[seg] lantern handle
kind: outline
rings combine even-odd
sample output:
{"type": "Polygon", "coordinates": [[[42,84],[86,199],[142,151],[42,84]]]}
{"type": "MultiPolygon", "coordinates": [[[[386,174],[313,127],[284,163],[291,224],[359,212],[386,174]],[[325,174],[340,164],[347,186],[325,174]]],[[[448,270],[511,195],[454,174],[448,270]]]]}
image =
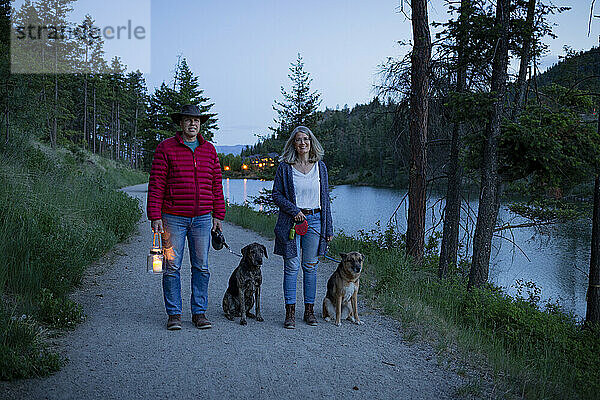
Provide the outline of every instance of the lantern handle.
{"type": "Polygon", "coordinates": [[[158,248],[162,249],[162,240],[161,233],[159,232],[154,232],[153,237],[153,248],[158,248]],[[157,239],[158,237],[158,240],[157,239]],[[158,245],[157,243],[158,242],[158,245]]]}

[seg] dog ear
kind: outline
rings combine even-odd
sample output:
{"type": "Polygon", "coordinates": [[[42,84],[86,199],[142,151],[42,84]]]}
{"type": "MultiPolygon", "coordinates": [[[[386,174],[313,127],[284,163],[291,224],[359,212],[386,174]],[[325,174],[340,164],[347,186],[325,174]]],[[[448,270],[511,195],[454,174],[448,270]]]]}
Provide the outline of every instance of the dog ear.
{"type": "Polygon", "coordinates": [[[344,259],[347,257],[347,253],[339,253],[339,254],[343,260],[344,259]]]}
{"type": "Polygon", "coordinates": [[[247,255],[247,254],[249,246],[248,245],[246,246],[241,249],[241,253],[244,259],[247,255]]]}
{"type": "Polygon", "coordinates": [[[262,249],[265,257],[268,258],[268,256],[266,248],[264,245],[260,244],[260,246],[262,249]]]}

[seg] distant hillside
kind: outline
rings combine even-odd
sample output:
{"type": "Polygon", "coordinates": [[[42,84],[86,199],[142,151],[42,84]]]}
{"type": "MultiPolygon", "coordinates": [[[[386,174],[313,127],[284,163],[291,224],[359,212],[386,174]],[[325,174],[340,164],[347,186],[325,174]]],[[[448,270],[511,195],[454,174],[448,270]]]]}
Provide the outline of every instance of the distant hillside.
{"type": "Polygon", "coordinates": [[[216,149],[218,153],[227,154],[240,155],[243,149],[247,147],[247,145],[232,145],[230,146],[215,146],[216,149]]]}
{"type": "Polygon", "coordinates": [[[538,85],[541,87],[554,83],[570,88],[581,80],[581,83],[577,85],[577,89],[596,93],[600,92],[600,62],[600,48],[596,47],[559,62],[538,76],[538,85]],[[585,77],[595,76],[596,77],[582,81],[585,77]]]}

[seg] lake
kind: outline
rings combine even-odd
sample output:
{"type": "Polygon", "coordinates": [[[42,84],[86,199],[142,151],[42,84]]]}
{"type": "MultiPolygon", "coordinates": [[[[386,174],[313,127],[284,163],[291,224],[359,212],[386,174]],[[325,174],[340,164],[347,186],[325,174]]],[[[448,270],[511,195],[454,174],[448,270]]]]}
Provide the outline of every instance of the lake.
{"type": "MultiPolygon", "coordinates": [[[[494,238],[489,279],[512,295],[516,295],[516,280],[531,281],[540,289],[542,301],[556,301],[580,317],[584,317],[586,305],[585,298],[587,290],[590,254],[591,226],[589,221],[576,221],[551,226],[542,235],[533,228],[521,228],[502,232],[503,237],[494,238]]],[[[354,236],[360,230],[367,231],[377,228],[378,220],[382,228],[386,226],[392,215],[397,213],[393,222],[401,232],[406,232],[406,218],[408,210],[407,190],[347,185],[337,185],[331,191],[334,231],[354,236]]],[[[272,181],[237,179],[223,179],[224,195],[229,202],[240,204],[251,201],[250,197],[255,196],[264,188],[272,189],[272,181]]],[[[444,202],[439,194],[429,193],[426,228],[441,231],[440,217],[444,202]]],[[[473,190],[463,203],[462,224],[474,231],[478,202],[478,191],[473,190]],[[470,209],[470,216],[466,217],[466,209],[470,209]]],[[[499,222],[517,224],[526,221],[514,214],[503,204],[499,213],[499,222]]],[[[472,252],[472,238],[468,238],[461,232],[462,242],[468,255],[472,252]]]]}

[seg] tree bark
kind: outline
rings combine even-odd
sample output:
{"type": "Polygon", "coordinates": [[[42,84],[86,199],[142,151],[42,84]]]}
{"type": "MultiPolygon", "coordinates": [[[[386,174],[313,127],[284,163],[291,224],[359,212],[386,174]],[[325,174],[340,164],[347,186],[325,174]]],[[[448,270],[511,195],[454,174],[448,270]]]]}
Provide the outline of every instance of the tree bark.
{"type": "Polygon", "coordinates": [[[92,130],[93,136],[92,140],[93,144],[93,153],[95,154],[97,150],[96,149],[96,133],[97,135],[96,128],[96,87],[94,83],[93,88],[93,125],[92,130]]]}
{"type": "MultiPolygon", "coordinates": [[[[111,137],[110,144],[110,158],[114,160],[115,160],[114,154],[115,146],[114,147],[115,141],[115,128],[116,124],[115,119],[115,101],[113,100],[111,102],[111,112],[110,139],[111,137]]],[[[114,89],[113,91],[113,97],[114,99],[114,89]]]]}
{"type": "Polygon", "coordinates": [[[51,140],[51,146],[52,148],[56,147],[57,141],[57,127],[58,105],[58,75],[59,74],[55,73],[54,78],[55,87],[54,88],[54,99],[53,120],[51,140]]]}
{"type": "Polygon", "coordinates": [[[462,169],[459,162],[459,156],[461,144],[462,128],[461,123],[455,123],[453,127],[451,145],[450,157],[448,167],[448,178],[443,230],[438,271],[438,277],[443,278],[447,277],[448,267],[457,265],[457,256],[459,240],[459,235],[461,204],[461,193],[462,169]]]}
{"type": "Polygon", "coordinates": [[[526,28],[525,36],[523,40],[523,45],[520,62],[519,72],[517,80],[517,88],[518,92],[517,97],[517,105],[520,110],[526,103],[527,83],[527,72],[531,59],[534,28],[534,21],[536,0],[529,0],[527,7],[526,23],[525,30],[526,28]]]}
{"type": "Polygon", "coordinates": [[[10,124],[9,119],[9,107],[8,98],[7,101],[5,105],[4,114],[3,118],[5,126],[5,130],[4,145],[8,145],[10,136],[9,135],[10,124]]]}
{"type": "MultiPolygon", "coordinates": [[[[460,215],[461,207],[461,191],[462,171],[459,160],[462,135],[462,123],[456,122],[453,126],[447,176],[448,178],[443,230],[438,271],[438,277],[443,278],[447,277],[448,267],[457,265],[457,256],[459,240],[460,215]]],[[[461,0],[461,13],[459,17],[459,36],[457,39],[457,67],[456,92],[461,94],[466,88],[466,66],[464,58],[464,51],[466,44],[465,10],[471,0],[461,0]]]]}
{"type": "Polygon", "coordinates": [[[504,103],[506,91],[508,56],[508,42],[510,15],[510,0],[498,0],[496,10],[496,24],[499,28],[499,35],[496,46],[496,53],[493,60],[491,90],[495,98],[489,121],[486,128],[481,169],[481,185],[477,220],[473,243],[473,251],[472,264],[469,276],[468,288],[479,287],[486,283],[488,279],[492,240],[500,203],[501,182],[498,172],[498,138],[500,133],[501,123],[504,112],[504,103]]]}
{"type": "Polygon", "coordinates": [[[133,141],[132,150],[132,167],[135,169],[139,168],[138,167],[138,147],[137,143],[138,121],[139,99],[136,95],[135,121],[134,119],[134,123],[133,141]]]}
{"type": "Polygon", "coordinates": [[[84,142],[83,144],[89,148],[90,143],[87,131],[87,93],[88,89],[87,80],[87,74],[84,74],[84,102],[83,123],[83,130],[84,142]]]}
{"type": "Polygon", "coordinates": [[[428,23],[427,4],[426,0],[411,0],[412,11],[413,47],[411,60],[410,124],[409,122],[411,158],[409,174],[409,195],[408,224],[406,236],[406,242],[407,254],[413,257],[416,262],[422,262],[424,250],[426,199],[426,167],[427,163],[426,150],[428,115],[429,74],[431,51],[431,41],[428,23]]]}
{"type": "Polygon", "coordinates": [[[120,106],[119,102],[117,102],[116,113],[116,130],[117,134],[116,147],[116,160],[120,160],[121,158],[121,146],[120,139],[121,141],[120,134],[121,134],[120,129],[120,106]]]}
{"type": "Polygon", "coordinates": [[[3,121],[5,125],[5,129],[4,146],[8,145],[10,138],[10,97],[9,86],[8,81],[9,77],[7,77],[5,83],[6,96],[5,97],[4,112],[3,121]]]}
{"type": "MultiPolygon", "coordinates": [[[[592,227],[591,252],[589,279],[587,294],[587,306],[585,324],[588,328],[594,325],[600,325],[600,175],[597,174],[595,179],[594,200],[592,227]]],[[[600,114],[598,120],[598,131],[600,134],[600,114]]]]}

